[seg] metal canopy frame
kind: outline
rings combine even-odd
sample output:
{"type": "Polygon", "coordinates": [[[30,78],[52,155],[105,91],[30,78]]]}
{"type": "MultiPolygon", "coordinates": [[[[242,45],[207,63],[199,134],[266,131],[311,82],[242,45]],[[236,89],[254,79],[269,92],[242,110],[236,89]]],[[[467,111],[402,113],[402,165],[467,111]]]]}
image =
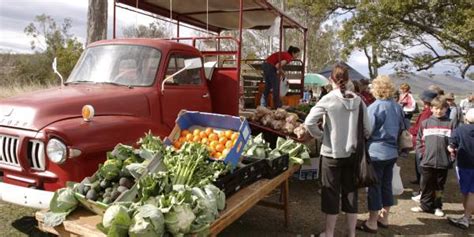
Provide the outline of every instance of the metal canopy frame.
{"type": "MultiPolygon", "coordinates": [[[[186,39],[190,38],[180,38],[179,31],[179,27],[182,26],[201,31],[206,30],[215,33],[210,38],[220,40],[220,33],[225,30],[239,30],[238,38],[234,40],[237,44],[237,52],[232,52],[236,55],[237,61],[237,78],[240,86],[240,78],[242,47],[242,29],[255,29],[260,30],[270,28],[275,18],[280,17],[281,19],[279,27],[279,50],[282,51],[282,45],[283,29],[297,29],[303,33],[303,68],[305,68],[306,58],[306,50],[307,28],[285,14],[266,0],[173,0],[114,0],[113,21],[113,39],[116,35],[116,8],[121,5],[127,6],[126,9],[137,12],[141,14],[147,14],[133,9],[138,9],[142,11],[149,12],[168,19],[160,19],[177,25],[177,30],[176,36],[173,40],[186,39]],[[238,20],[235,19],[238,14],[238,20]]],[[[304,86],[304,71],[301,85],[304,86]]],[[[220,52],[225,55],[229,55],[229,52],[220,52]]],[[[202,39],[202,37],[193,37],[197,39],[202,39]]],[[[240,88],[237,88],[242,95],[240,88]]],[[[195,39],[192,39],[194,45],[195,39]]]]}

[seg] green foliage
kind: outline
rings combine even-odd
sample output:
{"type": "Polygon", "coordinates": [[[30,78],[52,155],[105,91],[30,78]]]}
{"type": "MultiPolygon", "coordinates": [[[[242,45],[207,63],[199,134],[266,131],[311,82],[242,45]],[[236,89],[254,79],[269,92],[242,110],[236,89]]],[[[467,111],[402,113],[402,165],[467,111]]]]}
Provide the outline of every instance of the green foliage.
{"type": "Polygon", "coordinates": [[[149,26],[143,25],[141,24],[137,26],[131,25],[128,26],[123,28],[123,34],[125,38],[161,38],[168,37],[171,35],[165,25],[159,22],[153,22],[148,25],[149,26]]]}
{"type": "MultiPolygon", "coordinates": [[[[333,63],[341,59],[341,52],[342,46],[337,34],[340,25],[337,21],[333,21],[329,24],[323,26],[323,22],[327,21],[331,15],[330,10],[332,7],[332,1],[288,0],[289,14],[308,28],[307,41],[307,65],[308,71],[316,72],[333,63]]],[[[290,38],[297,37],[302,38],[298,35],[290,35],[290,38]]]]}
{"type": "Polygon", "coordinates": [[[319,1],[303,0],[289,0],[290,6],[306,9],[310,14],[324,20],[328,18],[349,12],[352,16],[343,22],[343,28],[339,35],[344,45],[343,58],[347,57],[355,50],[363,50],[369,60],[369,70],[372,76],[377,75],[377,69],[389,63],[396,63],[398,71],[407,71],[414,68],[418,70],[428,69],[440,62],[447,60],[458,65],[463,77],[474,63],[474,52],[472,45],[474,38],[474,5],[472,1],[459,1],[455,0],[437,1],[422,0],[416,1],[392,0],[370,1],[352,1],[330,0],[319,1]],[[408,53],[410,49],[416,49],[419,53],[408,53]]]}
{"type": "Polygon", "coordinates": [[[58,80],[53,72],[51,67],[54,57],[57,57],[58,63],[58,71],[62,74],[64,78],[68,77],[73,68],[80,56],[83,50],[83,45],[74,37],[69,32],[73,22],[68,18],[64,19],[63,24],[58,25],[54,19],[47,15],[43,14],[35,17],[35,20],[26,27],[24,32],[32,38],[31,47],[36,53],[30,57],[24,57],[17,61],[15,66],[16,70],[15,74],[18,79],[23,82],[36,82],[42,84],[49,84],[58,80]]]}

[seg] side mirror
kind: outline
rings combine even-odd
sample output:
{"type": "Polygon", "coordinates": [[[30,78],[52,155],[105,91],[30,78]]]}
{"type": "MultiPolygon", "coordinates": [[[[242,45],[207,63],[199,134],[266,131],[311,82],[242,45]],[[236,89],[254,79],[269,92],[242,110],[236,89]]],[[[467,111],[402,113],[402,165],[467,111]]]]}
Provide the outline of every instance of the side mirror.
{"type": "Polygon", "coordinates": [[[173,74],[169,76],[162,81],[161,88],[161,92],[163,95],[164,91],[164,85],[166,81],[172,78],[182,72],[186,70],[193,69],[201,68],[202,66],[202,62],[201,58],[192,58],[184,60],[184,67],[173,74]]]}
{"type": "Polygon", "coordinates": [[[52,64],[52,68],[55,74],[56,74],[60,77],[61,81],[61,86],[65,84],[64,83],[62,75],[58,72],[57,67],[57,57],[55,57],[52,64]]]}

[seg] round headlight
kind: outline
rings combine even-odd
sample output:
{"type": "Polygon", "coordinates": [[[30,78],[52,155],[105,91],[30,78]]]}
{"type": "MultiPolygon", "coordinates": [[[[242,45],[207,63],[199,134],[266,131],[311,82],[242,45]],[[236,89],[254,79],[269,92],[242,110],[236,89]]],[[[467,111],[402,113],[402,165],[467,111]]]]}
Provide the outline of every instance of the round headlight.
{"type": "Polygon", "coordinates": [[[59,164],[63,163],[66,159],[67,155],[67,148],[65,144],[59,140],[55,138],[53,138],[48,141],[46,149],[48,158],[53,162],[59,164]]]}

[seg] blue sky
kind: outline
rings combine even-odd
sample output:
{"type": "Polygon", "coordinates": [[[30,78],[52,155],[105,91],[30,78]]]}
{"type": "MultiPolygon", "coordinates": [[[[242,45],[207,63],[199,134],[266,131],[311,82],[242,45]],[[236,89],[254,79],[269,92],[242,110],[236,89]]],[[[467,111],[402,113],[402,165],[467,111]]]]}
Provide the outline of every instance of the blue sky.
{"type": "MultiPolygon", "coordinates": [[[[72,19],[72,27],[71,31],[81,42],[85,42],[86,34],[87,12],[88,0],[0,0],[0,52],[10,52],[31,53],[30,44],[30,40],[23,31],[28,24],[33,21],[36,15],[44,14],[52,16],[59,24],[64,18],[68,17],[72,19]]],[[[117,33],[121,32],[121,28],[127,25],[146,24],[154,20],[149,17],[143,16],[124,10],[117,8],[117,14],[118,24],[117,33]]],[[[368,77],[367,60],[363,52],[354,52],[348,60],[348,64],[368,77]]],[[[448,70],[459,72],[452,64],[447,63],[443,63],[428,71],[434,73],[442,73],[448,70]]],[[[109,17],[108,38],[112,37],[112,0],[109,0],[109,17]]],[[[391,64],[380,69],[379,74],[389,74],[394,72],[391,64]]],[[[193,32],[184,30],[180,32],[182,37],[193,32]]]]}

